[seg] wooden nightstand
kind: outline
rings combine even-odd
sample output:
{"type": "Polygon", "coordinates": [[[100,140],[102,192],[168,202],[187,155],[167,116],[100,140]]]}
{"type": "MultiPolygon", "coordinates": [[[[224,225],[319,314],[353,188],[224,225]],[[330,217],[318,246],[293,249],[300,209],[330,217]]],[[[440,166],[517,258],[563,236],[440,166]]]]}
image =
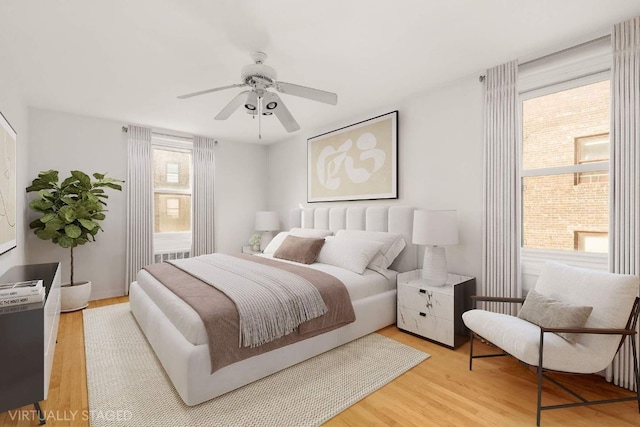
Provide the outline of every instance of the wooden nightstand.
{"type": "Polygon", "coordinates": [[[242,253],[249,254],[260,254],[263,252],[261,251],[256,251],[252,249],[252,246],[248,245],[246,245],[242,247],[242,253]]]}
{"type": "Polygon", "coordinates": [[[422,279],[422,270],[419,269],[397,275],[397,325],[399,329],[412,333],[452,348],[458,347],[469,338],[467,329],[464,325],[461,317],[463,312],[472,308],[471,296],[475,295],[476,287],[475,278],[471,277],[449,274],[446,284],[440,287],[430,286],[422,279]]]}

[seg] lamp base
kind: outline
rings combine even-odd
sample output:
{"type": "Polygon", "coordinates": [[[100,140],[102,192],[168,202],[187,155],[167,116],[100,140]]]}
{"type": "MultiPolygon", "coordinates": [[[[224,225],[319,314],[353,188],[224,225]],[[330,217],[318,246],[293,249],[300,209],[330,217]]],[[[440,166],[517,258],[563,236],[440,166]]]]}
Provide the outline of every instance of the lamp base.
{"type": "Polygon", "coordinates": [[[261,235],[260,246],[260,251],[262,252],[273,238],[273,232],[271,231],[263,231],[261,235]]]}
{"type": "Polygon", "coordinates": [[[427,246],[425,249],[422,274],[423,279],[431,286],[445,286],[448,276],[445,247],[427,246]]]}

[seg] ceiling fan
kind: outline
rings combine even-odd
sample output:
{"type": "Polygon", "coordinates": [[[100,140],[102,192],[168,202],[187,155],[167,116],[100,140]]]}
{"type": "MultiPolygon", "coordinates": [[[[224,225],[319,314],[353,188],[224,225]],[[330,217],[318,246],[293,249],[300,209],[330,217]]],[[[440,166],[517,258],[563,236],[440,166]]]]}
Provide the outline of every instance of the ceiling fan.
{"type": "MultiPolygon", "coordinates": [[[[246,112],[254,117],[269,116],[274,114],[288,132],[293,132],[301,128],[277,94],[267,90],[272,87],[278,92],[308,99],[333,105],[337,105],[337,94],[330,92],[284,82],[277,80],[277,73],[273,68],[264,64],[267,56],[264,52],[255,52],[250,55],[255,63],[243,67],[241,73],[242,83],[229,85],[178,96],[179,100],[232,88],[248,86],[252,89],[242,91],[237,95],[215,116],[215,120],[225,120],[243,104],[246,112]]],[[[261,131],[259,127],[259,136],[261,139],[261,131]]]]}

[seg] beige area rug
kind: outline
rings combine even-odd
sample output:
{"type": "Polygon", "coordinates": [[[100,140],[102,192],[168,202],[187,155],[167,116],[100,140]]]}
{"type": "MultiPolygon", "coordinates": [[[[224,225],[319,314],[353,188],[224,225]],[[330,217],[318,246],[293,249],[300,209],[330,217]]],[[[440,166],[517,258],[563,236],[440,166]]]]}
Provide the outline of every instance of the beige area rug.
{"type": "Polygon", "coordinates": [[[321,424],[428,358],[428,354],[374,333],[286,369],[241,388],[191,408],[183,403],[130,312],[128,303],[84,310],[85,349],[91,426],[316,426],[321,424]]]}

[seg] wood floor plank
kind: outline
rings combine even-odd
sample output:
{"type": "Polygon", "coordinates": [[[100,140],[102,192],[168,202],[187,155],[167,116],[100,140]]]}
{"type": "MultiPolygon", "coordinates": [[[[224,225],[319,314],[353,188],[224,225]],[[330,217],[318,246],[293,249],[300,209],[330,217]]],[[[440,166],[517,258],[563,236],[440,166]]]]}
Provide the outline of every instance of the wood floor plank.
{"type": "MultiPolygon", "coordinates": [[[[327,422],[329,427],[394,426],[534,426],[537,387],[535,372],[510,357],[475,360],[473,372],[468,369],[468,344],[452,350],[398,330],[394,325],[379,331],[382,335],[429,353],[431,357],[395,380],[373,393],[327,422]]],[[[82,311],[61,314],[48,400],[41,403],[47,417],[47,427],[82,427],[89,426],[89,411],[86,381],[86,367],[82,311]]],[[[562,426],[639,426],[640,420],[637,403],[625,402],[616,404],[548,411],[542,413],[543,427],[562,426]]],[[[632,395],[629,391],[613,386],[598,376],[559,375],[558,378],[592,398],[609,398],[632,395]]],[[[15,427],[37,426],[38,422],[32,414],[33,404],[0,414],[0,426],[15,427]]],[[[570,402],[566,393],[549,384],[545,384],[543,398],[545,404],[570,402]]],[[[90,309],[129,301],[127,297],[117,297],[90,302],[90,309]]],[[[478,349],[490,352],[494,350],[479,343],[478,349]]]]}

